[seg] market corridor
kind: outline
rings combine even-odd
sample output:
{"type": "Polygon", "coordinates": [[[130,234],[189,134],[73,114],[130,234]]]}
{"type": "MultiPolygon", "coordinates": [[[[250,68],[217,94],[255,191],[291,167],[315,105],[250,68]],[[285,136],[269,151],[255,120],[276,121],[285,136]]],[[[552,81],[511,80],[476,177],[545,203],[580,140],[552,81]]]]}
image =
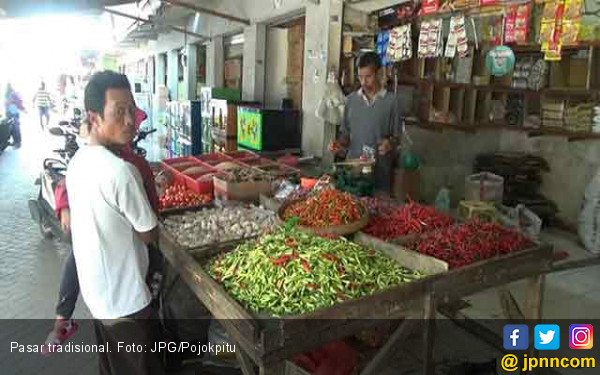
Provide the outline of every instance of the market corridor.
{"type": "Polygon", "coordinates": [[[40,172],[43,158],[47,155],[50,147],[56,142],[50,135],[42,134],[38,127],[31,126],[35,120],[25,117],[22,124],[23,142],[21,149],[14,149],[9,146],[0,156],[0,222],[2,226],[0,233],[0,293],[3,297],[4,305],[0,312],[0,318],[33,319],[51,318],[53,316],[55,299],[58,292],[59,273],[62,259],[68,250],[65,245],[57,241],[43,239],[37,225],[31,218],[28,206],[28,199],[34,197],[38,188],[34,183],[40,172]]]}
{"type": "MultiPolygon", "coordinates": [[[[0,156],[0,222],[2,226],[0,233],[0,292],[2,303],[0,312],[0,332],[3,342],[11,342],[17,340],[29,344],[41,344],[52,327],[62,261],[69,250],[65,245],[57,241],[43,239],[37,225],[31,218],[28,207],[28,199],[36,195],[38,187],[33,184],[40,171],[43,158],[50,153],[51,147],[60,145],[51,135],[41,133],[34,118],[26,115],[22,120],[23,143],[20,149],[7,148],[0,156]]],[[[7,353],[10,348],[1,348],[0,353],[0,362],[7,364],[2,370],[2,374],[31,373],[41,373],[82,374],[97,374],[97,365],[95,355],[83,353],[65,360],[59,356],[46,359],[7,353]]],[[[80,318],[90,316],[84,304],[79,303],[74,316],[80,318]]],[[[76,338],[87,341],[94,334],[88,330],[81,330],[76,338]]]]}

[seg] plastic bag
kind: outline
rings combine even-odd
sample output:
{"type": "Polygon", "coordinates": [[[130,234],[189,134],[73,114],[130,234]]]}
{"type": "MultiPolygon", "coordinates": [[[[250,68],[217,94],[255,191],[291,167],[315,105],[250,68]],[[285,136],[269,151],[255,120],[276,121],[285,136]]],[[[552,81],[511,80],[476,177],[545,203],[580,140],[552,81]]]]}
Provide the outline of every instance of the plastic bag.
{"type": "Polygon", "coordinates": [[[280,201],[284,201],[285,200],[292,194],[300,188],[299,185],[294,184],[286,180],[279,185],[274,195],[274,198],[280,201]]]}
{"type": "Polygon", "coordinates": [[[500,205],[497,206],[498,214],[498,221],[503,225],[510,228],[513,228],[535,240],[538,240],[542,225],[542,219],[536,214],[524,205],[520,204],[513,208],[500,205]]]}
{"type": "Polygon", "coordinates": [[[448,188],[444,187],[439,190],[435,202],[435,207],[437,211],[444,212],[450,212],[450,192],[448,188]]]}
{"type": "Polygon", "coordinates": [[[315,115],[319,118],[333,124],[341,124],[343,120],[345,101],[345,97],[335,78],[335,72],[330,72],[328,77],[326,90],[316,109],[315,115]]]}

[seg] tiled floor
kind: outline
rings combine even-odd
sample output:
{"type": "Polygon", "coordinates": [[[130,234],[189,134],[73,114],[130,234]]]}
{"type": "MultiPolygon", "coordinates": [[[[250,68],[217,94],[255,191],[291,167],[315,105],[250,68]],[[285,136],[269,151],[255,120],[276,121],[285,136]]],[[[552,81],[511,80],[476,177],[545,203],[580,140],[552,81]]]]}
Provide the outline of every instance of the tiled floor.
{"type": "MultiPolygon", "coordinates": [[[[57,143],[52,136],[41,134],[37,127],[28,127],[30,121],[23,126],[23,147],[17,150],[9,148],[0,155],[0,294],[1,298],[0,319],[53,319],[61,264],[68,249],[65,245],[53,240],[43,240],[37,226],[31,219],[26,201],[38,192],[34,182],[40,172],[42,160],[57,143]]],[[[544,308],[544,318],[583,319],[597,318],[600,310],[600,274],[597,267],[590,267],[548,275],[547,279],[544,308]]],[[[467,312],[474,317],[499,318],[496,293],[491,291],[468,298],[473,306],[467,312]]],[[[94,374],[96,370],[93,354],[81,357],[67,366],[56,359],[43,365],[51,374],[60,369],[61,373],[94,374]]],[[[576,244],[576,238],[557,232],[544,233],[545,239],[555,244],[557,248],[569,250],[573,258],[590,257],[587,253],[576,244]]],[[[49,328],[48,321],[32,321],[30,329],[38,337],[44,338],[49,328]]],[[[12,364],[21,363],[21,374],[38,373],[41,368],[24,366],[25,358],[12,364]]],[[[81,300],[75,314],[76,319],[90,316],[81,300]]],[[[523,283],[516,283],[510,287],[517,298],[523,296],[523,283]]],[[[2,373],[13,373],[10,366],[8,372],[3,368],[2,373]]],[[[0,362],[2,362],[3,351],[0,349],[0,362]]]]}

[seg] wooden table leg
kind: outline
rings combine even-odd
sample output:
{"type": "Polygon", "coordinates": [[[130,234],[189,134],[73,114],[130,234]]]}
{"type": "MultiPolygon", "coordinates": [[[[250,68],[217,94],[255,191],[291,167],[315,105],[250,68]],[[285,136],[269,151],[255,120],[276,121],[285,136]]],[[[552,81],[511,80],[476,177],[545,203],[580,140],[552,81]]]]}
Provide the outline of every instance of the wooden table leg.
{"type": "MultiPolygon", "coordinates": [[[[526,291],[526,298],[525,302],[524,315],[530,326],[536,325],[542,316],[543,298],[545,282],[545,275],[539,275],[530,278],[527,280],[526,291]]],[[[530,358],[538,358],[538,353],[534,345],[534,341],[535,339],[532,331],[529,338],[529,349],[527,353],[530,358]]]]}
{"type": "Polygon", "coordinates": [[[236,356],[241,368],[243,374],[246,375],[256,375],[253,362],[249,358],[246,353],[245,354],[239,345],[238,345],[235,352],[236,356]]]}
{"type": "Polygon", "coordinates": [[[544,295],[545,279],[545,275],[538,275],[528,279],[526,289],[526,298],[524,311],[524,315],[526,319],[533,320],[537,320],[541,319],[542,315],[543,299],[544,295]]]}
{"type": "Polygon", "coordinates": [[[511,321],[521,320],[525,318],[518,303],[510,291],[507,286],[502,286],[497,289],[497,292],[500,302],[505,318],[511,321]]]}
{"type": "Polygon", "coordinates": [[[410,333],[413,326],[411,320],[416,318],[414,316],[408,316],[393,333],[384,345],[375,355],[360,373],[360,375],[370,375],[378,373],[377,371],[383,363],[386,358],[393,349],[397,343],[405,339],[410,333]]]}
{"type": "Polygon", "coordinates": [[[260,366],[260,375],[285,375],[285,370],[286,368],[285,361],[281,361],[281,362],[266,364],[262,366],[260,366]]]}
{"type": "Polygon", "coordinates": [[[424,325],[423,330],[424,372],[425,375],[433,375],[435,371],[434,354],[435,337],[436,321],[435,323],[436,311],[435,298],[431,293],[425,297],[424,303],[423,320],[424,325]]]}

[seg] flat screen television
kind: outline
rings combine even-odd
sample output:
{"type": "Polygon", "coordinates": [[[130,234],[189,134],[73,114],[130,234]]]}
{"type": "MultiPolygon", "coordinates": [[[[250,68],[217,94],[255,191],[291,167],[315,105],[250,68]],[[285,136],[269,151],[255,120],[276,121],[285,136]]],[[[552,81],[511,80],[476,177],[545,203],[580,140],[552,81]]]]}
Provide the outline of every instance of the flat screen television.
{"type": "Polygon", "coordinates": [[[292,150],[300,149],[301,145],[301,133],[300,114],[298,110],[282,109],[268,109],[244,106],[238,106],[237,127],[238,125],[237,138],[238,148],[244,148],[257,151],[269,151],[292,150]]]}
{"type": "Polygon", "coordinates": [[[254,150],[262,150],[262,135],[263,129],[262,125],[263,115],[260,109],[256,108],[242,107],[238,107],[238,125],[237,138],[238,146],[242,146],[254,150]]]}

